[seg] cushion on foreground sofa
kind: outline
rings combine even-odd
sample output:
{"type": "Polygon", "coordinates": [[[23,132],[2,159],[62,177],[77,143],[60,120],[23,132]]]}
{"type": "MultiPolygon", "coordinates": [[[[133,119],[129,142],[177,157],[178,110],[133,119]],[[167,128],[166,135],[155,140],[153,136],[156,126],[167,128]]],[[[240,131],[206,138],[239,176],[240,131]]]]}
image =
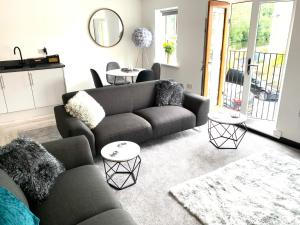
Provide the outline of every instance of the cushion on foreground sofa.
{"type": "Polygon", "coordinates": [[[30,207],[31,211],[40,219],[40,225],[73,225],[77,224],[84,225],[137,225],[128,213],[123,210],[119,202],[115,197],[111,189],[102,176],[98,167],[94,165],[88,141],[84,136],[78,136],[50,142],[42,144],[48,151],[64,164],[66,171],[59,175],[46,200],[40,203],[30,202],[26,197],[18,185],[2,170],[0,170],[0,185],[8,190],[13,194],[27,206],[30,207]]]}
{"type": "MultiPolygon", "coordinates": [[[[90,129],[80,120],[69,115],[65,110],[64,105],[56,106],[54,110],[58,129],[63,138],[79,135],[85,135],[89,142],[93,155],[99,152],[103,146],[113,141],[126,140],[141,143],[149,140],[155,138],[181,131],[205,124],[207,121],[207,116],[209,109],[209,100],[199,95],[188,92],[184,92],[184,97],[182,106],[163,106],[159,107],[155,105],[156,95],[156,90],[155,85],[160,81],[150,81],[126,85],[116,86],[109,86],[101,88],[90,89],[85,91],[97,101],[105,109],[106,116],[94,129],[90,129]]],[[[63,103],[66,104],[77,92],[63,94],[63,103]]]]}

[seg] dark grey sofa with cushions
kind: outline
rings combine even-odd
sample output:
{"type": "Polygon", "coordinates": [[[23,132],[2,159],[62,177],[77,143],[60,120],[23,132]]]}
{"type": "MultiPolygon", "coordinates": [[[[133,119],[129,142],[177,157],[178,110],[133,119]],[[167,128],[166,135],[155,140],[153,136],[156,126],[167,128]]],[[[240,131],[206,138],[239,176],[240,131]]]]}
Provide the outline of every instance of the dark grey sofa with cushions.
{"type": "Polygon", "coordinates": [[[84,136],[78,136],[42,144],[46,149],[64,164],[66,171],[58,177],[54,185],[50,191],[48,198],[43,202],[39,204],[35,204],[28,202],[22,191],[16,183],[2,170],[0,170],[0,185],[6,188],[27,205],[29,205],[33,213],[41,219],[41,225],[73,225],[77,224],[84,225],[136,225],[129,214],[123,210],[118,200],[115,198],[113,193],[103,178],[98,167],[94,165],[93,160],[88,142],[84,136]]]}
{"type": "MultiPolygon", "coordinates": [[[[108,143],[119,140],[126,140],[141,143],[153,138],[157,138],[166,135],[181,131],[205,124],[207,121],[207,116],[209,108],[209,100],[196,94],[185,92],[184,95],[183,107],[179,106],[168,106],[156,107],[155,102],[156,92],[155,85],[157,81],[150,81],[127,85],[117,86],[111,86],[100,88],[86,90],[86,92],[102,105],[106,113],[106,116],[97,127],[91,130],[81,121],[68,115],[65,110],[63,105],[57,106],[54,110],[58,129],[63,138],[78,135],[85,135],[89,141],[93,154],[100,151],[103,146],[108,143]]],[[[62,95],[64,104],[66,104],[70,98],[74,96],[77,92],[73,92],[62,95]]]]}

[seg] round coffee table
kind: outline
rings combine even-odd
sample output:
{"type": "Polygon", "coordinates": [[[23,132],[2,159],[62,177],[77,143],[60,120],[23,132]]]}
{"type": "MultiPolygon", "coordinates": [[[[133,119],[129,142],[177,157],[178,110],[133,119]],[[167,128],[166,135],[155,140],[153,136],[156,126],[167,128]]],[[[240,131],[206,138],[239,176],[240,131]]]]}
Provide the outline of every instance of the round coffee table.
{"type": "Polygon", "coordinates": [[[126,141],[117,141],[106,145],[102,148],[101,153],[103,160],[106,178],[108,184],[117,190],[121,190],[131,186],[136,183],[140,167],[141,162],[140,153],[140,146],[134,142],[126,141]]]}
{"type": "Polygon", "coordinates": [[[245,123],[247,119],[247,116],[243,114],[238,112],[224,111],[214,112],[208,114],[208,132],[210,141],[216,148],[221,149],[237,149],[247,131],[247,127],[245,123]]]}

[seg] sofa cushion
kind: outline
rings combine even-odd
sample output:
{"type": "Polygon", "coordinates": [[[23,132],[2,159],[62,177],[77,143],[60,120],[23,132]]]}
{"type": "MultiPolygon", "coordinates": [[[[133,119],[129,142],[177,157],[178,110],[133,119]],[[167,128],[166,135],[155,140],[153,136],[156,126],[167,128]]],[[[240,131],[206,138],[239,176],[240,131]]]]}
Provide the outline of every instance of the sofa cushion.
{"type": "MultiPolygon", "coordinates": [[[[132,112],[133,108],[133,102],[132,95],[130,89],[130,85],[117,85],[119,86],[111,85],[113,86],[108,86],[101,88],[97,88],[85,90],[88,94],[94,98],[103,108],[106,114],[107,115],[111,115],[115,114],[132,112]]],[[[64,104],[66,104],[70,98],[71,98],[78,92],[69,92],[71,93],[67,93],[62,96],[64,104]]]]}
{"type": "Polygon", "coordinates": [[[178,106],[164,106],[160,107],[152,107],[140,110],[135,111],[136,114],[142,117],[148,121],[151,125],[153,129],[153,136],[158,137],[185,130],[194,127],[196,123],[196,116],[190,111],[182,107],[178,106]]]}
{"type": "Polygon", "coordinates": [[[62,174],[58,177],[55,184],[51,190],[48,198],[43,202],[41,204],[32,206],[33,211],[40,219],[42,225],[73,225],[83,221],[100,213],[108,210],[121,207],[119,203],[103,178],[98,167],[94,165],[88,165],[69,170],[62,174]]]}
{"type": "Polygon", "coordinates": [[[78,224],[79,225],[136,225],[136,224],[131,217],[127,212],[121,209],[114,209],[107,211],[90,218],[78,224]]]}
{"type": "MultiPolygon", "coordinates": [[[[151,81],[147,82],[136,83],[127,85],[118,85],[106,86],[102,88],[97,88],[85,90],[92,97],[104,108],[106,115],[111,115],[131,112],[134,110],[140,109],[148,107],[153,106],[155,101],[155,83],[158,81],[151,81]]],[[[63,103],[66,104],[69,99],[73,97],[77,92],[70,92],[62,95],[63,103]]]]}
{"type": "Polygon", "coordinates": [[[146,108],[154,106],[156,93],[155,84],[159,81],[146,81],[148,82],[143,82],[132,84],[131,89],[132,96],[133,102],[133,110],[137,110],[146,108]]]}
{"type": "Polygon", "coordinates": [[[103,146],[111,142],[123,140],[126,141],[130,141],[138,143],[141,143],[151,138],[152,138],[152,129],[150,124],[146,120],[139,116],[132,113],[126,113],[122,114],[118,114],[110,116],[105,117],[101,123],[94,129],[92,130],[95,136],[96,151],[100,151],[103,146]]]}

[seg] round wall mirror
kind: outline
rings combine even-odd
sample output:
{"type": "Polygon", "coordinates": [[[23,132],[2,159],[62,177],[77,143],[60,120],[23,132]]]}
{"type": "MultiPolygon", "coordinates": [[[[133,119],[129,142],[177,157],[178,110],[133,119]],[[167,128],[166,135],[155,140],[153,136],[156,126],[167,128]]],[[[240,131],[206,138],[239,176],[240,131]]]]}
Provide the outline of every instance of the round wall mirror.
{"type": "Polygon", "coordinates": [[[95,43],[103,47],[110,47],[114,46],[119,43],[122,38],[124,30],[124,26],[122,21],[119,15],[114,11],[110,9],[104,8],[102,8],[93,13],[90,19],[89,24],[89,30],[91,38],[93,39],[95,43]]]}

